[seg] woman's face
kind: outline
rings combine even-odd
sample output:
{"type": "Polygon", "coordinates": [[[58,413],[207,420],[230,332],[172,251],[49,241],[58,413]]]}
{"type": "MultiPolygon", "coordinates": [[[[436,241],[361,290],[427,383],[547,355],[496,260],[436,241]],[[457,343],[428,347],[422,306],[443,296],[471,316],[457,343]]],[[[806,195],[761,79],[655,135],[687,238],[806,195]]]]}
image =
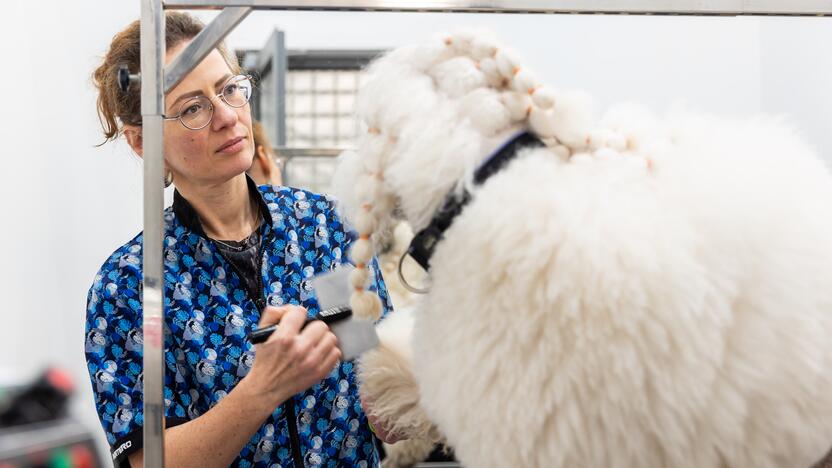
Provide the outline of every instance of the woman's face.
{"type": "MultiPolygon", "coordinates": [[[[214,50],[165,97],[165,115],[172,116],[179,114],[181,104],[196,95],[203,95],[211,99],[213,106],[213,118],[207,126],[198,130],[192,130],[185,127],[177,120],[164,121],[164,147],[166,164],[173,174],[176,185],[212,185],[222,183],[244,172],[251,166],[254,150],[250,109],[250,104],[237,108],[230,107],[217,96],[226,82],[233,74],[219,52],[214,50]]],[[[165,63],[170,63],[190,42],[185,42],[167,51],[165,63]]]]}

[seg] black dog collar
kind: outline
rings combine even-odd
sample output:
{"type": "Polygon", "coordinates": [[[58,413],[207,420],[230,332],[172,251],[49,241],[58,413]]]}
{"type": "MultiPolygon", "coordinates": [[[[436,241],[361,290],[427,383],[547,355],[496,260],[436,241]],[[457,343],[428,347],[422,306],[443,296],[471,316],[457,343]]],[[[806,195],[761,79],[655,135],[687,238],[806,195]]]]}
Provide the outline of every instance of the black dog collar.
{"type": "MultiPolygon", "coordinates": [[[[451,191],[446,197],[442,206],[434,216],[428,226],[417,233],[411,242],[407,252],[424,270],[429,271],[429,263],[436,245],[441,239],[445,231],[449,228],[455,217],[459,215],[464,207],[470,200],[471,194],[466,190],[458,195],[451,191]]],[[[503,168],[514,158],[521,148],[530,147],[541,147],[545,144],[526,130],[509,139],[496,151],[475,171],[473,181],[475,185],[480,185],[493,175],[503,168]]]]}

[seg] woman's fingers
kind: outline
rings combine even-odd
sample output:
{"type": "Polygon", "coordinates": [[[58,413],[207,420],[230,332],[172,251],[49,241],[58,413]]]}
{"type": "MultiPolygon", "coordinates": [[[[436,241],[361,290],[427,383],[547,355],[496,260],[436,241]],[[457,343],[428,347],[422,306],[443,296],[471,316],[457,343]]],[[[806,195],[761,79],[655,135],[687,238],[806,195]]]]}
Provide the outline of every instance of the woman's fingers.
{"type": "Polygon", "coordinates": [[[260,319],[258,324],[258,328],[263,328],[279,323],[282,318],[289,309],[288,306],[275,307],[269,306],[262,311],[260,319]]]}
{"type": "Polygon", "coordinates": [[[338,346],[337,337],[333,333],[327,330],[320,338],[315,347],[313,353],[318,360],[324,360],[329,357],[332,350],[338,350],[337,344],[338,346]]]}
{"type": "Polygon", "coordinates": [[[329,374],[336,365],[341,360],[342,354],[339,348],[336,346],[329,350],[328,354],[320,363],[320,371],[324,376],[329,374]]]}
{"type": "MultiPolygon", "coordinates": [[[[337,338],[326,327],[314,343],[312,348],[304,357],[304,365],[311,371],[319,374],[324,370],[328,373],[334,364],[340,356],[340,352],[337,347],[337,338]],[[335,351],[338,355],[335,361],[332,361],[332,357],[335,351]]],[[[300,339],[305,338],[303,334],[300,339]]]]}
{"type": "Polygon", "coordinates": [[[285,309],[281,316],[277,330],[272,336],[273,339],[281,339],[285,341],[289,341],[297,336],[307,319],[307,312],[305,308],[297,306],[284,306],[279,309],[285,309]]]}
{"type": "Polygon", "coordinates": [[[301,332],[300,334],[304,339],[308,339],[312,343],[318,344],[321,340],[330,330],[328,326],[323,321],[319,320],[314,320],[307,325],[301,332]]]}
{"type": "Polygon", "coordinates": [[[319,380],[329,374],[341,358],[342,354],[338,347],[338,339],[324,322],[317,320],[307,323],[307,309],[296,306],[285,306],[277,308],[266,308],[261,319],[261,327],[268,326],[279,321],[277,331],[266,341],[273,343],[274,348],[270,355],[283,359],[289,367],[294,369],[300,382],[306,379],[319,380]]]}

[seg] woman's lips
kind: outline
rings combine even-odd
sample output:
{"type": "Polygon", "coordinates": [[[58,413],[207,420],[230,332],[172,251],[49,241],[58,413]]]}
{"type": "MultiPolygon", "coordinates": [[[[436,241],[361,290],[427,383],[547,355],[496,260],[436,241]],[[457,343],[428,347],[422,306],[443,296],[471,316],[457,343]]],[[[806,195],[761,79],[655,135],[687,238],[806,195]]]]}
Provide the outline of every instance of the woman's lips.
{"type": "Polygon", "coordinates": [[[236,153],[242,150],[244,146],[245,137],[237,137],[227,142],[220,147],[217,151],[218,153],[231,154],[236,153]]]}

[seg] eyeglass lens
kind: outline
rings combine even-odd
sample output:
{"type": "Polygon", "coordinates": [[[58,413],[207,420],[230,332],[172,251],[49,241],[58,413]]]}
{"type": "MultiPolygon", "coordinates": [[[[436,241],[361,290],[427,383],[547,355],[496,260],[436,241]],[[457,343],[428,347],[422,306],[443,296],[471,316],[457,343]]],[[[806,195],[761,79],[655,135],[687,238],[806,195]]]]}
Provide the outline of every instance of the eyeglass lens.
{"type": "MultiPolygon", "coordinates": [[[[213,115],[213,105],[210,98],[203,96],[199,96],[184,102],[180,107],[179,118],[184,125],[190,129],[201,129],[210,123],[213,115]]],[[[225,103],[231,107],[237,108],[242,107],[248,102],[251,96],[252,86],[250,79],[242,74],[229,79],[224,86],[219,96],[225,103]]]]}

